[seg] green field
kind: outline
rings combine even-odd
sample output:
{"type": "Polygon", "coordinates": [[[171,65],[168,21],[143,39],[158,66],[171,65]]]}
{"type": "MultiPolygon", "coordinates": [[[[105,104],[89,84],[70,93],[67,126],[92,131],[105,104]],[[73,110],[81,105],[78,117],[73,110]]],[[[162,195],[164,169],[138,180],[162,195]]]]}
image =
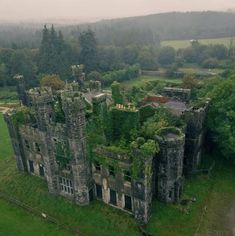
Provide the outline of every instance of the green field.
{"type": "Polygon", "coordinates": [[[163,82],[167,84],[176,85],[182,83],[182,80],[180,79],[168,78],[157,76],[141,76],[135,79],[131,80],[130,80],[123,82],[122,83],[123,86],[127,88],[129,88],[134,86],[139,87],[143,86],[148,82],[152,82],[156,81],[163,82]]]}
{"type": "MultiPolygon", "coordinates": [[[[46,213],[56,219],[60,224],[64,224],[73,232],[78,232],[80,236],[107,235],[141,235],[134,220],[130,215],[95,200],[89,207],[79,207],[60,197],[50,195],[47,191],[46,182],[36,177],[18,173],[16,169],[14,160],[12,158],[12,151],[8,134],[2,115],[0,113],[0,190],[7,194],[16,198],[41,211],[46,213]]],[[[169,236],[194,235],[202,217],[203,209],[207,206],[207,211],[203,219],[197,235],[207,235],[207,230],[226,230],[226,225],[222,222],[225,218],[226,210],[235,204],[235,175],[234,166],[222,164],[217,161],[215,170],[210,177],[206,176],[198,176],[186,181],[185,188],[184,197],[196,198],[196,202],[189,205],[189,214],[182,213],[180,205],[166,204],[154,201],[152,218],[146,228],[155,235],[169,236]]],[[[0,199],[0,235],[22,236],[27,235],[72,235],[68,230],[61,231],[54,225],[42,220],[40,217],[32,216],[26,210],[20,209],[16,206],[0,199]]]]}
{"type": "MultiPolygon", "coordinates": [[[[191,45],[190,40],[172,40],[170,41],[165,41],[161,42],[161,45],[164,46],[170,46],[175,48],[176,49],[185,48],[191,45]]],[[[198,41],[203,44],[209,45],[210,44],[222,44],[226,46],[227,47],[229,47],[229,45],[231,38],[227,37],[228,38],[221,38],[203,39],[199,39],[198,41]]]]}

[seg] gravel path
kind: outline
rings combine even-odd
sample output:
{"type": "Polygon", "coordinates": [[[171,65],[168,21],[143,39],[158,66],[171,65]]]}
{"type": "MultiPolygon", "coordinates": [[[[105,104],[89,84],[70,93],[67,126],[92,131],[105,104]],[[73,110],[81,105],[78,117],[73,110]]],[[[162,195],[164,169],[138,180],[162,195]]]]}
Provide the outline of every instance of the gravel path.
{"type": "Polygon", "coordinates": [[[1,113],[5,113],[9,110],[11,109],[7,107],[1,107],[0,105],[0,111],[1,113]]]}

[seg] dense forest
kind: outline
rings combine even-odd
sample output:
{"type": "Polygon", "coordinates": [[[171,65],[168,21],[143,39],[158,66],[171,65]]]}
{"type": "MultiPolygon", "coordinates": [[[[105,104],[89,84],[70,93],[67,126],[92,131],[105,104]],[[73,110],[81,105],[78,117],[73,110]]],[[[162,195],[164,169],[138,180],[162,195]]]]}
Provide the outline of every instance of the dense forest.
{"type": "MultiPolygon", "coordinates": [[[[235,13],[215,12],[196,12],[180,13],[174,12],[172,13],[166,13],[144,16],[102,21],[97,23],[91,24],[88,26],[95,32],[100,43],[105,44],[110,44],[121,45],[122,42],[128,43],[128,36],[132,35],[133,38],[137,37],[139,41],[146,43],[154,41],[158,42],[164,40],[189,39],[213,38],[233,36],[235,35],[235,28],[234,24],[235,20],[235,13]]],[[[87,24],[79,27],[82,28],[87,27],[87,24]]]]}
{"type": "MultiPolygon", "coordinates": [[[[90,24],[74,25],[67,26],[63,25],[56,25],[58,29],[62,31],[65,39],[74,42],[80,33],[88,28],[92,29],[95,33],[99,44],[104,45],[126,46],[130,44],[158,44],[163,40],[186,39],[216,38],[221,37],[230,37],[235,36],[235,14],[227,12],[196,12],[180,13],[175,12],[171,13],[166,13],[135,17],[109,20],[105,20],[90,24]]],[[[32,48],[39,47],[41,39],[41,30],[42,25],[38,23],[31,23],[3,24],[0,24],[0,47],[28,47],[32,48]]]]}

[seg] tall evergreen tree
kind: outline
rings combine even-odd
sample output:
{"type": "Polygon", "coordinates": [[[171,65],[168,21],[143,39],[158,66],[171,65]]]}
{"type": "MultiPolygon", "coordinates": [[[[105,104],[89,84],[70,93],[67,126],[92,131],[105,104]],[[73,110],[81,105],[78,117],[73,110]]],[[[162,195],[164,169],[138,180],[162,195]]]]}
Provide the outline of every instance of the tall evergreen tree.
{"type": "Polygon", "coordinates": [[[70,75],[70,67],[73,63],[71,54],[72,55],[70,46],[65,43],[63,37],[62,32],[57,33],[53,25],[52,25],[50,29],[49,30],[45,24],[43,31],[43,35],[40,48],[39,55],[39,70],[41,73],[50,74],[58,74],[60,75],[62,79],[67,79],[70,75]]]}
{"type": "Polygon", "coordinates": [[[88,30],[81,33],[79,37],[80,49],[80,59],[82,64],[84,64],[85,68],[85,72],[88,73],[92,71],[96,70],[97,66],[97,43],[94,32],[92,30],[88,29],[88,30]]]}
{"type": "Polygon", "coordinates": [[[41,44],[39,52],[39,68],[40,72],[45,73],[49,73],[50,67],[48,63],[48,62],[50,59],[50,33],[46,25],[44,25],[41,44]]]}

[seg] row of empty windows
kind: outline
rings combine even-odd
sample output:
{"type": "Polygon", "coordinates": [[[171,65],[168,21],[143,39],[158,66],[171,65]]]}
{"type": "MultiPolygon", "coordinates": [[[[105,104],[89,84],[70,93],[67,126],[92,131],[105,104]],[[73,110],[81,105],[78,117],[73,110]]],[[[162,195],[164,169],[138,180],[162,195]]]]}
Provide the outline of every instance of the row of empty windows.
{"type": "MultiPolygon", "coordinates": [[[[34,144],[34,148],[36,152],[40,153],[41,151],[40,145],[36,142],[34,144]]],[[[25,147],[28,149],[30,149],[30,144],[28,140],[24,140],[25,144],[25,147]]]]}
{"type": "MultiPolygon", "coordinates": [[[[130,182],[131,182],[131,172],[127,170],[125,170],[123,171],[124,179],[125,181],[130,182]]],[[[108,167],[109,175],[115,177],[115,168],[113,166],[109,165],[108,167]]],[[[95,170],[98,172],[102,171],[101,170],[101,166],[99,162],[97,161],[94,162],[95,170]]]]}
{"type": "MultiPolygon", "coordinates": [[[[130,196],[126,195],[124,195],[124,209],[129,210],[127,211],[132,211],[132,200],[130,196]]],[[[111,189],[109,189],[109,194],[110,198],[109,199],[109,203],[116,206],[117,204],[117,192],[111,189]]],[[[103,199],[103,192],[102,187],[103,186],[96,184],[96,195],[98,199],[103,199]]]]}
{"type": "Polygon", "coordinates": [[[59,177],[60,190],[63,192],[70,194],[73,194],[74,193],[73,189],[73,186],[72,181],[68,179],[63,177],[59,177]]]}

